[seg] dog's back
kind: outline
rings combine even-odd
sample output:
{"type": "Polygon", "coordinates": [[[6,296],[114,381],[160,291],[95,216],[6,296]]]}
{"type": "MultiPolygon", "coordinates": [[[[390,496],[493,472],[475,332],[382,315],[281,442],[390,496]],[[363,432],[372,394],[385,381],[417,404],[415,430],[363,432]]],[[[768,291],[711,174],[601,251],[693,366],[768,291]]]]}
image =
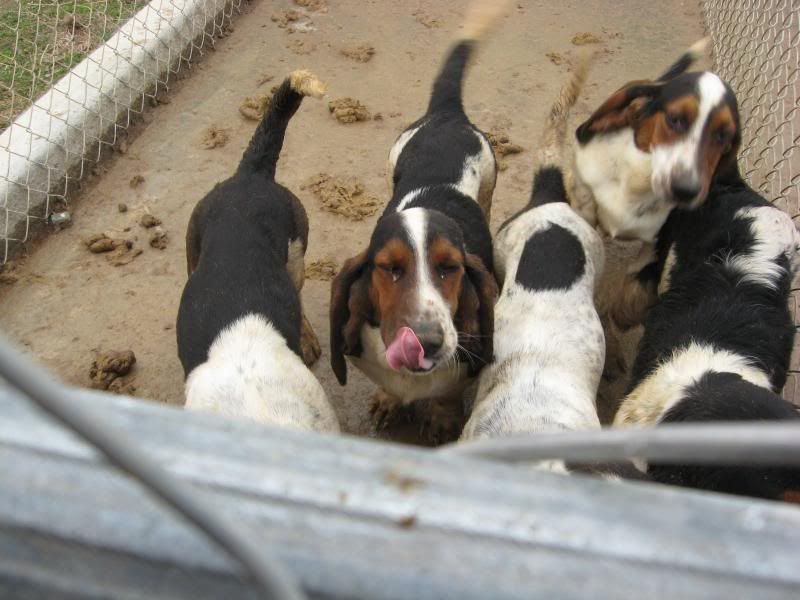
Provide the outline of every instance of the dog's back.
{"type": "MultiPolygon", "coordinates": [[[[793,275],[796,271],[800,238],[791,219],[741,182],[734,186],[716,186],[705,205],[694,211],[673,212],[659,235],[658,252],[661,275],[659,302],[649,310],[629,386],[615,418],[615,425],[656,425],[662,423],[783,420],[797,418],[797,410],[777,394],[785,383],[794,337],[794,327],[787,303],[793,275]]],[[[648,465],[647,474],[657,481],[729,493],[776,499],[800,486],[800,472],[796,469],[732,466],[648,465]]]]}
{"type": "Polygon", "coordinates": [[[495,307],[494,363],[482,371],[473,411],[462,436],[463,440],[547,431],[597,429],[599,425],[594,399],[604,359],[605,346],[602,328],[593,303],[594,286],[603,269],[604,251],[598,234],[570,208],[560,165],[566,118],[585,78],[588,63],[580,63],[551,112],[543,138],[531,199],[527,207],[504,224],[495,239],[495,269],[504,279],[501,295],[495,307]]]}

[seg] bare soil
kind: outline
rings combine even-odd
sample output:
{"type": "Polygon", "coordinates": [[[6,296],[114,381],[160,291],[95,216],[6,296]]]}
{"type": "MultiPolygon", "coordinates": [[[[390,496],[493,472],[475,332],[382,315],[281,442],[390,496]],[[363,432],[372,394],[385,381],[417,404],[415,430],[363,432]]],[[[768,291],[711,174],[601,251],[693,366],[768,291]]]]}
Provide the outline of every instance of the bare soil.
{"type": "MultiPolygon", "coordinates": [[[[467,0],[444,0],[434,3],[339,0],[332,2],[253,1],[234,22],[235,30],[193,67],[189,78],[172,84],[169,103],[150,109],[124,152],[107,161],[71,201],[73,225],[45,238],[26,259],[5,272],[10,282],[0,286],[0,328],[68,383],[90,387],[89,372],[99,353],[131,349],[137,361],[125,378],[125,390],[139,397],[172,404],[183,403],[183,372],[177,357],[174,323],[186,276],[184,234],[192,207],[217,183],[233,173],[256,125],[238,111],[243,99],[265,93],[258,87],[272,76],[278,82],[293,69],[308,68],[329,84],[330,98],[353,97],[386,117],[344,126],[332,119],[326,103],[307,99],[290,124],[276,177],[304,201],[311,227],[307,264],[323,260],[303,289],[304,307],[320,338],[324,353],[313,369],[327,391],[346,432],[376,436],[367,408],[375,386],[351,368],[348,387],[340,388],[329,367],[328,336],[329,270],[364,248],[387,195],[385,166],[388,151],[402,129],[424,113],[432,80],[458,30],[467,0]],[[113,240],[127,240],[140,255],[119,266],[87,249],[84,239],[101,232],[113,240]],[[149,245],[152,230],[137,225],[143,214],[157,214],[170,240],[162,250],[149,245]],[[331,196],[376,200],[366,213],[330,210],[331,196]],[[355,61],[341,53],[341,48],[369,40],[375,51],[368,63],[355,61]],[[207,151],[200,142],[211,126],[227,132],[226,146],[207,151]],[[307,33],[292,29],[292,23],[313,22],[307,33]],[[303,18],[282,20],[292,9],[303,14],[303,18]]],[[[593,35],[603,53],[572,116],[576,123],[605,97],[629,80],[654,76],[704,33],[698,2],[672,0],[646,3],[634,11],[624,2],[577,0],[518,4],[472,64],[465,87],[465,110],[481,129],[498,131],[527,151],[508,156],[494,195],[493,229],[526,202],[530,189],[534,151],[546,113],[566,76],[576,36],[593,35]]],[[[382,432],[400,440],[415,441],[414,430],[382,432]]],[[[614,248],[610,261],[612,277],[618,253],[614,248]]],[[[618,395],[618,388],[603,388],[607,397],[618,395]]]]}

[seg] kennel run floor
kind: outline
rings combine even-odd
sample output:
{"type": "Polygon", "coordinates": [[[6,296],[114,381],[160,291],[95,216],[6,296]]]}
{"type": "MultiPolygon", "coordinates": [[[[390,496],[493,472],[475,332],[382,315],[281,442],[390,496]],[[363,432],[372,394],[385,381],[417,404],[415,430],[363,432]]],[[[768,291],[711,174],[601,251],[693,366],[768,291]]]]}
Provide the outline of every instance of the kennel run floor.
{"type": "MultiPolygon", "coordinates": [[[[310,216],[311,232],[306,262],[328,258],[339,264],[365,247],[378,214],[357,222],[322,210],[318,199],[302,185],[320,172],[339,177],[358,176],[368,193],[384,203],[387,197],[385,170],[387,152],[401,129],[424,113],[432,80],[458,29],[467,0],[410,3],[381,0],[330,0],[322,11],[309,13],[314,31],[292,33],[271,19],[297,7],[289,1],[257,0],[244,6],[229,35],[192,68],[190,76],[172,85],[167,102],[149,110],[123,153],[116,153],[71,201],[73,225],[41,241],[18,269],[19,281],[0,288],[0,329],[70,384],[89,385],[89,369],[97,351],[133,349],[138,361],[129,379],[135,396],[168,403],[183,403],[183,372],[177,357],[174,322],[186,275],[184,233],[193,206],[216,183],[233,173],[256,124],[241,117],[238,108],[245,97],[264,94],[294,68],[308,67],[329,84],[329,99],[352,97],[383,118],[343,125],[331,116],[325,103],[307,99],[290,124],[276,178],[300,196],[310,216]],[[126,266],[112,266],[103,254],[90,254],[81,240],[102,231],[113,237],[133,239],[143,253],[126,266]],[[163,250],[148,246],[149,232],[137,224],[145,210],[161,219],[170,239],[163,250]],[[374,45],[375,55],[365,64],[341,55],[341,47],[362,43],[374,45]],[[205,150],[201,142],[208,127],[224,129],[230,138],[225,146],[205,150]],[[133,188],[129,182],[139,175],[145,180],[133,188]],[[127,204],[128,212],[119,212],[119,203],[127,204]]],[[[587,32],[596,38],[600,58],[572,115],[576,123],[605,97],[629,80],[655,76],[704,33],[699,2],[672,0],[645,4],[604,1],[519,2],[491,40],[483,48],[468,75],[465,93],[466,112],[482,130],[502,132],[526,151],[502,159],[508,167],[499,174],[492,212],[493,229],[526,202],[531,183],[533,153],[544,117],[567,74],[568,61],[587,32]]],[[[314,368],[334,405],[345,431],[362,435],[376,435],[367,407],[375,386],[351,368],[348,387],[339,387],[329,366],[328,335],[329,281],[307,280],[303,293],[306,310],[319,335],[324,354],[314,368]]],[[[414,435],[403,429],[379,433],[414,442],[414,435]]]]}

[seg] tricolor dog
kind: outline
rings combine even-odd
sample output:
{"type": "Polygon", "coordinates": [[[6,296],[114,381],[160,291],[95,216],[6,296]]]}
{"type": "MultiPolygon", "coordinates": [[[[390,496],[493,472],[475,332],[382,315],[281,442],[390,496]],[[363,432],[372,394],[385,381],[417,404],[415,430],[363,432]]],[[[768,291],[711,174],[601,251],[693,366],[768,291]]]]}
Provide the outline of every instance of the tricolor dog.
{"type": "Polygon", "coordinates": [[[324,92],[324,85],[308,71],[294,71],[273,95],[271,106],[255,132],[235,175],[217,186],[195,207],[189,223],[186,241],[189,278],[182,295],[177,322],[178,351],[186,376],[185,391],[187,408],[252,419],[265,423],[314,431],[339,431],[338,421],[319,382],[303,362],[303,348],[315,338],[309,324],[305,333],[300,298],[304,274],[303,262],[308,236],[308,218],[298,198],[274,179],[287,125],[306,95],[320,97],[324,92]]]}
{"type": "MultiPolygon", "coordinates": [[[[655,260],[639,273],[640,280],[650,282],[647,287],[658,291],[659,299],[649,310],[627,393],[618,410],[613,424],[622,426],[685,422],[798,420],[797,409],[778,395],[786,380],[795,331],[788,305],[791,281],[797,270],[800,237],[790,217],[764,200],[744,183],[735,167],[713,182],[706,203],[694,211],[674,210],[658,235],[655,260]]],[[[645,464],[649,477],[662,482],[710,490],[773,499],[794,495],[800,488],[800,470],[793,468],[683,466],[645,464]]]]}
{"type": "MultiPolygon", "coordinates": [[[[467,383],[492,356],[493,308],[497,289],[492,270],[492,244],[487,220],[497,173],[494,155],[485,135],[470,122],[463,109],[462,88],[465,71],[482,35],[501,17],[505,3],[479,2],[468,15],[461,39],[451,49],[435,81],[426,114],[401,134],[388,155],[392,171],[392,197],[374,230],[367,250],[347,261],[333,283],[330,312],[332,368],[342,386],[347,381],[347,358],[381,388],[374,408],[384,415],[401,405],[426,398],[451,406],[460,405],[460,396],[467,383]]],[[[460,423],[432,423],[446,435],[460,423]]]]}
{"type": "MultiPolygon", "coordinates": [[[[585,79],[587,63],[575,65],[572,78],[551,111],[541,152],[543,157],[535,177],[530,202],[526,208],[503,225],[494,240],[495,271],[503,282],[502,291],[495,307],[494,362],[481,372],[474,407],[461,437],[464,441],[526,433],[590,430],[600,429],[595,399],[605,357],[604,333],[593,300],[595,286],[603,271],[605,249],[598,233],[570,207],[561,167],[561,157],[567,117],[585,79]]],[[[562,461],[551,461],[545,466],[558,471],[566,470],[562,461]]]]}
{"type": "Polygon", "coordinates": [[[579,209],[590,222],[597,222],[611,237],[652,242],[673,208],[693,209],[704,203],[714,179],[727,176],[735,166],[740,136],[740,126],[736,98],[730,87],[712,72],[685,72],[704,51],[706,39],[696,44],[655,81],[636,81],[628,83],[609,98],[576,131],[575,164],[581,203],[579,209]]]}

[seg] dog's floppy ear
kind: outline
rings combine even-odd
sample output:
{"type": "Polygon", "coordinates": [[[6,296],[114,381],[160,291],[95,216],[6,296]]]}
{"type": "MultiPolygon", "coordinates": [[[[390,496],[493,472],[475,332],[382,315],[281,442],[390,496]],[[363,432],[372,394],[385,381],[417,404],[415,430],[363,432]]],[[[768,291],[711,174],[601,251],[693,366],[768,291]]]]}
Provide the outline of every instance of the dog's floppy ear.
{"type": "Polygon", "coordinates": [[[498,294],[498,288],[494,275],[488,271],[480,258],[473,254],[467,254],[465,262],[466,276],[463,281],[461,294],[455,318],[459,332],[466,335],[459,343],[469,352],[470,375],[474,377],[484,364],[489,364],[493,358],[494,305],[498,294]]]}
{"type": "Polygon", "coordinates": [[[737,116],[736,133],[728,149],[720,158],[713,176],[712,181],[719,184],[730,184],[734,185],[740,183],[742,180],[738,165],[738,153],[741,142],[741,138],[740,127],[737,116]]]}
{"type": "Polygon", "coordinates": [[[657,95],[663,86],[663,82],[635,81],[627,84],[612,95],[592,114],[590,118],[578,127],[576,131],[576,138],[580,144],[587,144],[596,134],[613,132],[632,125],[635,121],[640,111],[651,99],[657,95]]]}
{"type": "Polygon", "coordinates": [[[347,381],[347,368],[345,354],[358,355],[362,352],[359,337],[361,327],[367,318],[371,309],[369,290],[369,281],[366,276],[367,252],[365,251],[346,261],[332,283],[330,309],[330,332],[331,366],[340,384],[345,385],[347,381]]]}

